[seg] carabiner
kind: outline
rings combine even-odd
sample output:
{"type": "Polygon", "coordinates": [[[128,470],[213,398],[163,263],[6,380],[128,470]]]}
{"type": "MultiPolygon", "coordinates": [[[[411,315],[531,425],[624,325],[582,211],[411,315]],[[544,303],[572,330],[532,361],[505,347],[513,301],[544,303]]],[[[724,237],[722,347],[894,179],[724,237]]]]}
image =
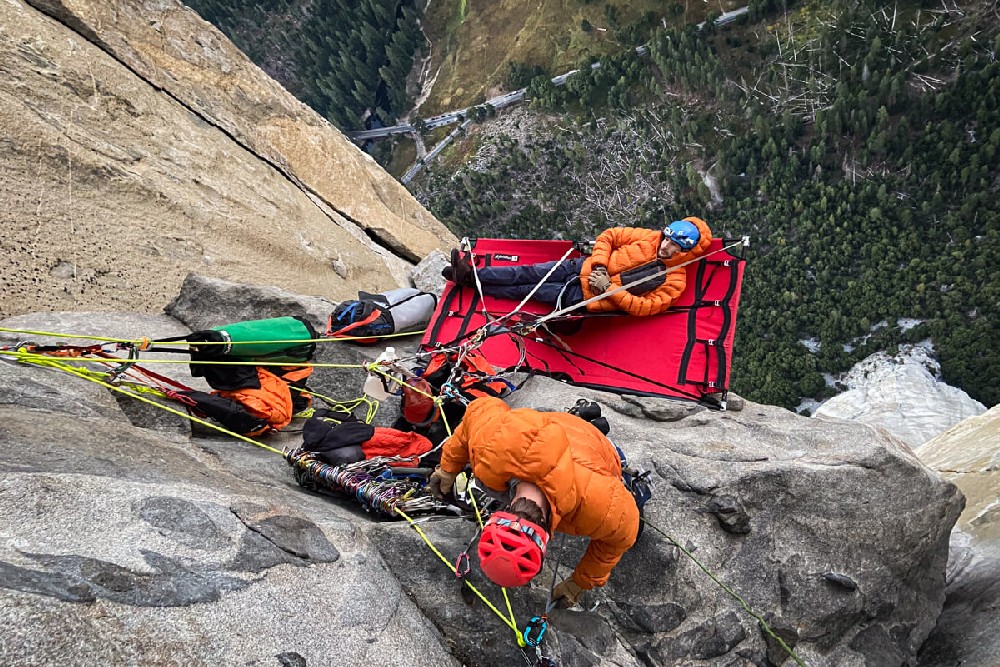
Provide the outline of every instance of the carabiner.
{"type": "Polygon", "coordinates": [[[523,631],[522,638],[528,646],[536,647],[540,645],[547,629],[547,617],[544,613],[542,616],[533,616],[523,631]]]}
{"type": "Polygon", "coordinates": [[[468,575],[471,569],[469,556],[467,551],[463,551],[457,558],[455,564],[455,576],[460,579],[468,575]]]}

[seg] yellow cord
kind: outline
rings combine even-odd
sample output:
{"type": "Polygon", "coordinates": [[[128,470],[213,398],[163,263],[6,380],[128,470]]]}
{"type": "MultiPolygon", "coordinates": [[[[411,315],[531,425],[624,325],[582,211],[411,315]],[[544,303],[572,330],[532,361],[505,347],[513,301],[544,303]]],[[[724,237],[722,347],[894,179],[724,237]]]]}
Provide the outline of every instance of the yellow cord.
{"type": "MultiPolygon", "coordinates": [[[[362,369],[367,367],[360,364],[330,364],[312,363],[249,361],[232,362],[222,361],[198,361],[197,364],[228,366],[270,366],[294,368],[306,367],[323,368],[353,368],[362,369]]],[[[59,357],[66,363],[117,363],[135,362],[140,360],[115,357],[59,357]]],[[[185,365],[193,363],[189,360],[173,359],[141,359],[142,365],[157,364],[181,364],[185,365]]],[[[37,353],[26,352],[21,350],[0,350],[0,355],[24,357],[32,356],[43,358],[53,358],[48,355],[37,353]]]]}
{"type": "MultiPolygon", "coordinates": [[[[409,524],[422,538],[427,545],[438,558],[451,570],[453,574],[457,574],[456,568],[452,563],[448,561],[416,523],[416,522],[401,510],[397,508],[396,512],[406,520],[409,524]]],[[[518,644],[523,647],[525,645],[518,629],[515,623],[507,618],[468,580],[463,578],[463,582],[502,620],[505,625],[515,632],[518,637],[518,644]]]]}
{"type": "MultiPolygon", "coordinates": [[[[165,343],[171,345],[193,345],[197,346],[210,345],[233,345],[271,343],[285,344],[300,343],[322,343],[404,337],[425,333],[426,329],[392,334],[352,337],[324,337],[315,339],[295,340],[237,341],[190,341],[182,340],[165,343]]],[[[0,327],[0,331],[30,335],[60,338],[89,340],[131,344],[136,344],[143,350],[145,345],[158,342],[147,337],[136,339],[115,338],[42,331],[17,329],[0,327]]]]}
{"type": "MultiPolygon", "coordinates": [[[[284,453],[278,449],[167,406],[139,395],[145,393],[164,396],[163,392],[154,388],[137,385],[132,387],[133,392],[94,377],[103,374],[89,369],[70,365],[65,361],[81,361],[107,363],[115,363],[113,359],[100,358],[80,359],[64,359],[21,351],[0,351],[1,353],[17,357],[20,361],[63,371],[164,410],[171,413],[284,457],[284,453]]],[[[514,632],[517,639],[518,646],[523,648],[526,644],[517,626],[506,589],[501,588],[510,618],[505,617],[470,581],[463,579],[464,583],[514,632]]],[[[414,528],[428,546],[453,573],[457,573],[455,566],[446,559],[412,518],[397,507],[396,512],[414,528]]],[[[363,397],[349,403],[355,407],[365,402],[369,407],[366,423],[370,423],[379,402],[363,397]]],[[[474,495],[470,492],[478,521],[481,528],[483,523],[474,495]]],[[[304,391],[326,400],[333,400],[312,392],[304,391]]],[[[452,431],[445,420],[446,427],[450,437],[452,431]]],[[[431,396],[438,403],[439,398],[431,396]]]]}
{"type": "MultiPolygon", "coordinates": [[[[249,443],[282,456],[284,456],[283,452],[275,448],[193,416],[185,412],[181,412],[160,403],[141,396],[137,392],[129,391],[121,387],[113,385],[102,380],[92,377],[93,372],[67,365],[51,357],[43,357],[41,361],[30,359],[24,360],[38,365],[53,368],[95,383],[117,392],[127,395],[135,399],[158,407],[166,411],[221,432],[232,437],[249,443]]],[[[157,392],[155,389],[147,388],[146,393],[157,392]]]]}
{"type": "MultiPolygon", "coordinates": [[[[517,635],[518,645],[523,648],[527,645],[521,634],[517,629],[515,617],[512,608],[507,591],[505,587],[501,587],[501,591],[504,599],[509,616],[517,635]]],[[[470,490],[467,491],[472,503],[480,530],[484,529],[484,524],[482,518],[474,493],[470,490]]]]}

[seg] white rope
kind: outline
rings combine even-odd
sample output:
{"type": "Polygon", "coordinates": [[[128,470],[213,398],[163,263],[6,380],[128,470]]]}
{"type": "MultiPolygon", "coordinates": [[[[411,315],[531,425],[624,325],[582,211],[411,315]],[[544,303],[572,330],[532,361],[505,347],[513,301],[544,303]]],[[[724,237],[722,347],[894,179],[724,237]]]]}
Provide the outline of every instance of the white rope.
{"type": "Polygon", "coordinates": [[[490,324],[515,314],[520,311],[523,306],[531,299],[536,292],[547,280],[553,273],[566,259],[574,250],[575,246],[571,245],[564,254],[549,270],[515,308],[508,314],[499,318],[490,324]]]}
{"type": "MultiPolygon", "coordinates": [[[[482,288],[468,238],[463,238],[460,245],[468,249],[470,262],[478,291],[487,323],[478,328],[474,334],[458,346],[456,363],[442,389],[449,386],[454,387],[453,383],[464,359],[470,352],[480,347],[485,338],[485,334],[490,327],[518,312],[531,298],[537,290],[568,256],[575,247],[570,247],[523,300],[509,313],[491,320],[485,305],[482,288]]],[[[704,260],[711,256],[738,246],[749,246],[749,236],[700,256],[641,278],[575,304],[552,312],[538,319],[530,325],[530,329],[536,329],[553,319],[608,297],[613,294],[646,282],[651,279],[666,275],[695,262],[704,260]]],[[[512,375],[526,360],[526,350],[519,346],[521,358],[513,370],[506,373],[512,375]]]]}
{"type": "Polygon", "coordinates": [[[666,275],[695,262],[704,260],[713,255],[744,244],[744,240],[740,240],[711,252],[692,259],[672,267],[668,267],[651,275],[644,276],[630,283],[619,286],[573,305],[552,312],[533,323],[533,327],[537,327],[550,320],[575,310],[606,298],[611,295],[649,281],[654,278],[666,275]]]}
{"type": "Polygon", "coordinates": [[[484,294],[483,293],[482,284],[479,277],[474,254],[472,250],[471,243],[468,237],[463,237],[460,243],[460,248],[465,249],[468,254],[468,259],[471,266],[476,289],[481,303],[484,317],[489,321],[491,316],[486,307],[484,294]]]}

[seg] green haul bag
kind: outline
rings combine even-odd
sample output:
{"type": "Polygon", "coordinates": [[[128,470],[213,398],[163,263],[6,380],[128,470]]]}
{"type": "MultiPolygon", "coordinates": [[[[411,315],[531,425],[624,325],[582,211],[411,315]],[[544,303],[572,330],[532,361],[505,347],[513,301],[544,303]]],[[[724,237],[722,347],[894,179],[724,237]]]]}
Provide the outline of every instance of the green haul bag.
{"type": "Polygon", "coordinates": [[[287,316],[276,318],[246,321],[214,327],[210,329],[193,332],[187,336],[193,360],[213,360],[252,361],[282,363],[305,363],[312,359],[316,346],[317,333],[313,326],[303,318],[287,316]],[[200,345],[196,343],[213,343],[208,345],[200,345]]]}

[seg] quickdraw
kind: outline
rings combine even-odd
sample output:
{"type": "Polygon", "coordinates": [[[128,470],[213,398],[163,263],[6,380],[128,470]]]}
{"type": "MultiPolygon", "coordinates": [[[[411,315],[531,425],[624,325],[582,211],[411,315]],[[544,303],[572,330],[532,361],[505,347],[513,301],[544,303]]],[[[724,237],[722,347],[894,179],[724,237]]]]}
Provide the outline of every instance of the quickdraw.
{"type": "Polygon", "coordinates": [[[456,578],[461,579],[470,573],[471,569],[470,560],[467,551],[463,551],[456,559],[455,566],[455,574],[456,578]]]}
{"type": "Polygon", "coordinates": [[[521,654],[524,658],[526,663],[529,667],[558,667],[558,663],[555,659],[543,654],[540,647],[536,646],[535,651],[534,661],[531,660],[526,653],[522,650],[521,654]]]}
{"type": "Polygon", "coordinates": [[[387,457],[379,457],[341,466],[331,466],[317,459],[311,452],[296,449],[284,454],[286,460],[293,469],[297,483],[305,488],[320,491],[334,491],[352,496],[367,510],[389,517],[402,516],[404,512],[408,514],[433,513],[441,509],[441,504],[431,496],[417,494],[421,483],[412,480],[398,479],[393,476],[390,465],[398,459],[387,457]]]}
{"type": "Polygon", "coordinates": [[[454,565],[456,578],[461,579],[468,575],[471,569],[469,554],[468,553],[479,537],[483,528],[480,526],[475,533],[463,551],[458,556],[454,565]]]}

